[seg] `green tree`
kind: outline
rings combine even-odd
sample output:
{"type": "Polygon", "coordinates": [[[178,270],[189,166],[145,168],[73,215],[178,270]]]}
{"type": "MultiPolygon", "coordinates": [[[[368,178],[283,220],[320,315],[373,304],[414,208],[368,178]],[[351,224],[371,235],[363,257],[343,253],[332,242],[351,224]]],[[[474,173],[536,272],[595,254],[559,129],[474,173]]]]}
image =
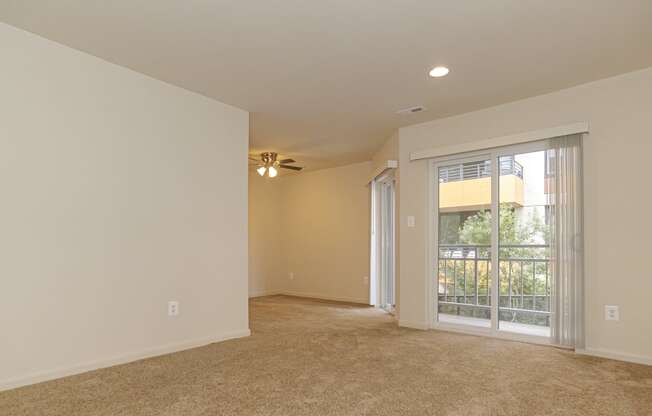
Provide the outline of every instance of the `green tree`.
{"type": "MultiPolygon", "coordinates": [[[[499,208],[499,285],[501,306],[508,306],[506,297],[509,293],[510,286],[508,276],[525,276],[525,280],[513,279],[511,283],[512,293],[520,293],[522,283],[524,294],[544,293],[546,289],[545,276],[547,272],[545,262],[531,262],[526,259],[549,259],[549,248],[544,246],[549,245],[550,229],[534,211],[523,219],[518,216],[515,209],[506,204],[502,204],[499,208]],[[536,245],[539,247],[528,247],[528,245],[536,245]],[[513,247],[522,245],[526,247],[513,247]]],[[[459,240],[461,244],[491,246],[491,211],[484,210],[468,218],[459,228],[459,240]]],[[[540,324],[535,316],[517,316],[512,319],[525,323],[540,324]]],[[[488,250],[479,249],[480,256],[489,256],[488,250]]],[[[481,285],[486,285],[486,275],[481,275],[481,285]]],[[[465,283],[456,276],[458,286],[465,283]]],[[[532,305],[510,305],[524,308],[532,305]]]]}
{"type": "MultiPolygon", "coordinates": [[[[525,221],[519,220],[514,209],[506,204],[501,204],[499,211],[499,240],[501,244],[513,245],[528,244],[536,244],[538,239],[542,239],[546,245],[549,238],[548,228],[543,222],[540,217],[533,212],[529,215],[525,221]]],[[[467,219],[460,227],[459,232],[460,243],[474,245],[491,245],[491,212],[487,210],[483,210],[467,219]]]]}

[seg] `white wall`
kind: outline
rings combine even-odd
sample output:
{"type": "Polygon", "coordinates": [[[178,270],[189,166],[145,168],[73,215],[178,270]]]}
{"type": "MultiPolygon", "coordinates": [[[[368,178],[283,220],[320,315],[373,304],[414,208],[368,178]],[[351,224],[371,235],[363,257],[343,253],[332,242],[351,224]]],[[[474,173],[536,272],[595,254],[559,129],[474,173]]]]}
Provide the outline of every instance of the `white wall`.
{"type": "Polygon", "coordinates": [[[468,142],[585,121],[590,123],[590,133],[585,142],[585,235],[587,323],[587,348],[590,352],[652,363],[652,323],[649,306],[652,289],[652,274],[647,256],[652,227],[648,210],[652,205],[650,163],[652,152],[650,125],[652,114],[652,68],[544,95],[462,115],[399,129],[401,180],[400,209],[401,264],[400,268],[401,288],[400,301],[402,322],[427,326],[426,280],[427,204],[427,160],[409,162],[409,152],[462,142],[468,142]],[[604,308],[607,304],[620,306],[621,321],[604,321],[604,308]],[[416,216],[417,228],[406,228],[407,215],[416,216]]]}
{"type": "Polygon", "coordinates": [[[279,293],[284,282],[280,279],[288,274],[284,269],[282,246],[284,239],[284,232],[282,224],[283,200],[281,195],[282,183],[279,178],[260,177],[256,172],[249,174],[249,297],[261,296],[279,293]]]}
{"type": "Polygon", "coordinates": [[[247,181],[248,113],[158,81],[0,23],[0,49],[2,53],[2,71],[0,75],[0,188],[2,192],[0,227],[0,389],[248,333],[247,300],[247,181]],[[168,318],[166,309],[168,300],[180,300],[180,317],[168,318]]]}

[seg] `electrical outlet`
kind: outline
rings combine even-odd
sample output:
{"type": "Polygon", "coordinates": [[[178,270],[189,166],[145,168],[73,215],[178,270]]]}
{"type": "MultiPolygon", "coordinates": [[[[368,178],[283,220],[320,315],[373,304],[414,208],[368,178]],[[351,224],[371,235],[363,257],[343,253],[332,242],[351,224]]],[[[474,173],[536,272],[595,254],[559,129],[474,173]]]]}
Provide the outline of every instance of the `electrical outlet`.
{"type": "Polygon", "coordinates": [[[364,284],[368,284],[369,282],[369,278],[368,276],[364,276],[363,278],[363,282],[364,284]]]}
{"type": "Polygon", "coordinates": [[[168,304],[168,316],[178,316],[179,314],[179,302],[177,301],[169,301],[168,304]]]}
{"type": "Polygon", "coordinates": [[[619,307],[615,305],[605,305],[605,320],[619,321],[619,307]]]}
{"type": "Polygon", "coordinates": [[[294,272],[290,272],[289,274],[289,278],[290,280],[294,280],[294,272]]]}

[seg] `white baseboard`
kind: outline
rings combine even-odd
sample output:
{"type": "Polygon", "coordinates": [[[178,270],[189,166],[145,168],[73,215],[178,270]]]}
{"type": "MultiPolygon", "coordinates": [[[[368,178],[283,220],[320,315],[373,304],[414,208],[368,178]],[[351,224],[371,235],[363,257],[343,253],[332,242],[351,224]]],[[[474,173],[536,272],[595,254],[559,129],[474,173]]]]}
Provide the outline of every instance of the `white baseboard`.
{"type": "Polygon", "coordinates": [[[258,291],[253,291],[249,293],[248,297],[250,298],[254,298],[266,296],[271,296],[281,294],[281,292],[280,291],[270,290],[256,290],[258,291]]]}
{"type": "Polygon", "coordinates": [[[415,329],[422,330],[426,330],[430,329],[430,327],[427,322],[421,322],[402,320],[399,319],[398,323],[399,327],[402,327],[415,329]]]}
{"type": "Polygon", "coordinates": [[[12,379],[0,380],[0,391],[12,389],[33,384],[100,369],[153,357],[181,351],[227,340],[249,336],[251,333],[249,329],[229,332],[210,337],[159,346],[136,352],[129,353],[111,358],[94,361],[63,368],[59,368],[31,374],[12,379]]]}
{"type": "Polygon", "coordinates": [[[325,295],[317,293],[313,293],[292,291],[281,291],[279,294],[290,296],[309,298],[336,301],[354,303],[369,305],[369,299],[365,298],[358,298],[342,296],[335,296],[325,295]]]}
{"type": "Polygon", "coordinates": [[[615,351],[609,350],[590,348],[586,348],[584,349],[577,349],[576,353],[584,355],[587,355],[616,360],[629,362],[646,365],[652,365],[652,357],[640,355],[624,353],[615,351]]]}

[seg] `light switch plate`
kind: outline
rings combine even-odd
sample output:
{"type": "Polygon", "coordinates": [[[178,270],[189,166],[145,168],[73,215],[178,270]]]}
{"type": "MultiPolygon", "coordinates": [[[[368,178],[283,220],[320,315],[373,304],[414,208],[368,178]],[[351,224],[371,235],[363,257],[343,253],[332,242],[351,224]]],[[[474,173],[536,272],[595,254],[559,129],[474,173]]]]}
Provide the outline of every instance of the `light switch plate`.
{"type": "Polygon", "coordinates": [[[413,216],[407,216],[407,226],[410,227],[415,227],[415,217],[413,216]]]}

